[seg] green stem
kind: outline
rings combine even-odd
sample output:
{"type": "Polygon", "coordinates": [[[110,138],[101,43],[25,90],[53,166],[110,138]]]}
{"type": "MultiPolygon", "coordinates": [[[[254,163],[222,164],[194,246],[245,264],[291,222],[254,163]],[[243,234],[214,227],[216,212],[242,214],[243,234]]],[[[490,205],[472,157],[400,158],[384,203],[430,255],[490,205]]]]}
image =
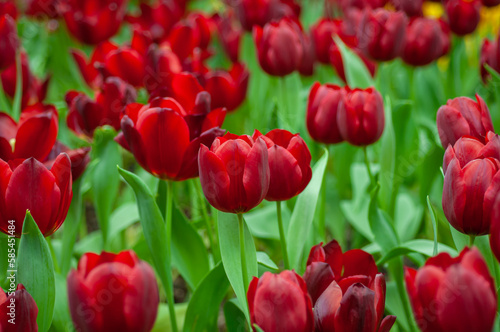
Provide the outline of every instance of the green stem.
{"type": "Polygon", "coordinates": [[[205,198],[203,194],[201,184],[199,180],[195,179],[196,192],[197,192],[202,212],[206,227],[212,253],[214,257],[215,262],[220,262],[220,252],[218,247],[214,239],[211,222],[211,218],[209,217],[205,198]]]}
{"type": "Polygon", "coordinates": [[[282,217],[281,208],[281,201],[277,201],[276,203],[277,207],[277,213],[279,230],[281,246],[283,257],[285,270],[289,270],[290,268],[289,260],[287,250],[286,238],[285,236],[282,217]]]}
{"type": "Polygon", "coordinates": [[[372,186],[373,185],[375,184],[375,179],[371,170],[370,166],[370,162],[368,156],[367,148],[365,145],[363,148],[364,158],[364,160],[367,170],[372,186]]]}
{"type": "Polygon", "coordinates": [[[53,265],[56,273],[60,273],[60,270],[57,258],[55,254],[54,247],[53,249],[52,243],[50,237],[47,237],[46,240],[47,243],[50,251],[53,262],[53,265]]]}
{"type": "Polygon", "coordinates": [[[472,235],[470,235],[469,238],[469,247],[471,247],[471,249],[474,245],[475,240],[476,236],[472,235]]]}
{"type": "MultiPolygon", "coordinates": [[[[165,213],[166,225],[166,230],[167,238],[166,238],[168,261],[172,262],[171,261],[171,243],[172,223],[173,201],[173,186],[171,181],[166,181],[167,186],[166,209],[165,213]]],[[[166,288],[167,298],[170,317],[172,331],[178,332],[178,329],[176,319],[175,305],[174,301],[173,286],[173,278],[169,278],[169,284],[166,288]]]]}
{"type": "Polygon", "coordinates": [[[15,120],[19,121],[21,113],[22,90],[23,85],[22,68],[22,60],[21,53],[19,50],[16,56],[16,82],[15,93],[12,106],[12,115],[15,120]]]}
{"type": "Polygon", "coordinates": [[[241,263],[242,271],[243,283],[245,290],[245,294],[248,289],[249,284],[248,279],[248,274],[246,261],[245,246],[244,226],[244,222],[242,214],[238,214],[239,228],[239,237],[240,247],[241,263]]]}

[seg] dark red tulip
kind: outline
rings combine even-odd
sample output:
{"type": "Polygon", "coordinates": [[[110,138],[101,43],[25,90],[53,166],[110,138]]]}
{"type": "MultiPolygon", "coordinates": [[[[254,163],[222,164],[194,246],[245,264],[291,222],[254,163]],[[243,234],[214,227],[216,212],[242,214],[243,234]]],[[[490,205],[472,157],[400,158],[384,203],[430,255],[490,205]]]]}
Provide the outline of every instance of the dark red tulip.
{"type": "Polygon", "coordinates": [[[29,107],[23,110],[18,124],[7,113],[0,113],[0,159],[7,161],[15,159],[24,159],[32,157],[41,160],[47,157],[53,146],[56,141],[58,130],[58,116],[57,111],[53,105],[42,105],[38,105],[29,107]]]}
{"type": "Polygon", "coordinates": [[[448,101],[446,105],[440,107],[437,113],[437,126],[441,142],[443,146],[454,145],[457,140],[463,136],[471,136],[477,138],[485,143],[486,134],[490,131],[494,131],[489,109],[483,99],[478,95],[476,95],[477,103],[471,99],[466,97],[459,97],[448,101]]]}
{"type": "Polygon", "coordinates": [[[0,71],[4,70],[10,66],[15,63],[15,59],[17,51],[19,47],[19,38],[17,33],[17,29],[15,20],[8,14],[0,15],[0,71]]]}
{"type": "Polygon", "coordinates": [[[398,11],[402,11],[408,15],[409,17],[418,16],[422,16],[423,14],[422,9],[424,0],[392,0],[390,1],[393,5],[398,11]]]}
{"type": "Polygon", "coordinates": [[[243,102],[247,94],[249,77],[249,73],[245,65],[236,62],[228,72],[221,70],[212,71],[205,75],[205,89],[211,96],[211,107],[212,109],[224,107],[229,111],[237,109],[243,102]]]}
{"type": "Polygon", "coordinates": [[[283,17],[292,17],[297,18],[300,13],[300,6],[293,1],[295,0],[243,0],[235,2],[236,7],[235,8],[237,16],[243,28],[248,31],[252,31],[253,26],[258,26],[262,27],[271,21],[280,19],[283,17]]]}
{"type": "Polygon", "coordinates": [[[16,4],[14,0],[8,0],[0,2],[0,16],[7,15],[11,17],[15,20],[17,20],[18,16],[18,10],[16,6],[16,4]]]}
{"type": "Polygon", "coordinates": [[[239,62],[239,55],[240,51],[241,39],[243,35],[243,31],[241,27],[237,26],[233,16],[232,12],[228,12],[224,15],[215,14],[213,18],[214,21],[218,30],[218,36],[224,50],[226,54],[233,63],[239,62]]]}
{"type": "Polygon", "coordinates": [[[134,332],[147,332],[151,331],[155,322],[159,305],[159,292],[154,270],[145,262],[140,260],[133,251],[129,250],[116,254],[104,252],[99,255],[92,253],[87,253],[81,257],[77,270],[70,271],[67,282],[69,306],[74,325],[80,332],[102,332],[111,331],[134,332]]]}
{"type": "Polygon", "coordinates": [[[129,104],[134,102],[137,96],[135,89],[116,77],[109,77],[101,90],[95,95],[95,101],[91,99],[83,93],[74,91],[67,92],[66,101],[68,105],[69,111],[67,119],[67,124],[70,129],[80,136],[85,136],[92,138],[95,130],[99,127],[106,125],[112,126],[116,130],[120,130],[120,115],[124,108],[129,104]]]}
{"type": "Polygon", "coordinates": [[[133,153],[139,164],[146,170],[158,178],[180,181],[198,176],[198,151],[201,145],[211,145],[215,138],[225,133],[220,127],[223,123],[226,111],[222,109],[210,110],[210,97],[208,93],[204,92],[197,95],[194,107],[190,109],[183,107],[177,100],[170,98],[155,98],[148,105],[132,104],[126,107],[125,115],[120,122],[123,132],[118,135],[116,139],[123,147],[133,153]]]}
{"type": "Polygon", "coordinates": [[[178,56],[181,61],[193,56],[196,48],[201,46],[200,45],[205,42],[209,42],[210,38],[210,34],[208,31],[208,41],[203,41],[203,31],[200,31],[199,26],[194,22],[190,20],[182,20],[175,24],[170,33],[167,40],[173,52],[178,56]]]}
{"type": "Polygon", "coordinates": [[[73,49],[71,52],[74,59],[79,69],[81,74],[87,85],[94,89],[97,89],[101,87],[104,81],[102,72],[107,55],[113,51],[117,50],[118,46],[111,42],[108,41],[98,44],[95,48],[89,60],[85,54],[85,53],[77,49],[73,49]]]}
{"type": "Polygon", "coordinates": [[[491,75],[486,68],[486,64],[490,66],[494,70],[498,73],[500,73],[500,32],[498,38],[493,42],[487,39],[484,40],[481,50],[480,61],[480,71],[483,82],[487,83],[491,76],[491,75]]]}
{"type": "Polygon", "coordinates": [[[302,278],[294,272],[286,270],[278,274],[274,274],[266,272],[259,278],[254,277],[250,284],[248,292],[248,301],[252,325],[256,325],[260,327],[262,331],[271,332],[312,332],[314,329],[314,321],[311,300],[307,292],[306,286],[302,278]]]}
{"type": "Polygon", "coordinates": [[[500,0],[482,0],[482,4],[487,7],[494,7],[500,5],[500,0]]]}
{"type": "Polygon", "coordinates": [[[60,142],[56,141],[50,153],[45,159],[44,163],[47,168],[51,168],[57,158],[58,155],[62,153],[66,153],[69,157],[71,161],[71,166],[72,178],[74,182],[82,175],[90,161],[89,151],[90,153],[90,147],[81,148],[75,149],[71,149],[60,142]]]}
{"type": "Polygon", "coordinates": [[[374,9],[384,7],[388,0],[337,0],[335,1],[339,1],[344,12],[344,13],[352,9],[374,9]]]}
{"type": "Polygon", "coordinates": [[[330,53],[329,53],[331,45],[334,43],[333,38],[334,36],[338,35],[342,25],[342,21],[334,19],[323,18],[311,27],[311,34],[315,49],[316,56],[319,62],[326,64],[330,64],[330,53]]]}
{"type": "Polygon", "coordinates": [[[343,141],[337,122],[337,114],[339,107],[343,102],[346,95],[346,91],[344,88],[334,85],[328,84],[322,85],[318,82],[316,82],[311,89],[309,96],[307,111],[307,128],[310,135],[315,141],[326,144],[335,144],[343,141]]]}
{"type": "Polygon", "coordinates": [[[33,217],[43,235],[50,236],[62,225],[66,217],[72,197],[71,161],[66,154],[62,154],[57,157],[50,170],[40,162],[33,158],[25,159],[17,159],[8,163],[0,159],[0,230],[7,234],[10,219],[15,221],[15,236],[20,237],[27,209],[30,210],[33,217]]]}
{"type": "Polygon", "coordinates": [[[380,61],[389,61],[394,59],[400,55],[403,49],[405,41],[405,30],[408,23],[406,16],[403,12],[393,12],[383,9],[378,9],[371,12],[367,11],[364,18],[358,35],[359,43],[359,48],[369,55],[372,59],[380,61]]]}
{"type": "Polygon", "coordinates": [[[127,4],[127,0],[89,0],[85,1],[75,0],[62,1],[59,8],[69,31],[75,38],[84,43],[94,45],[107,40],[117,33],[125,16],[127,4]]]}
{"type": "Polygon", "coordinates": [[[294,21],[288,18],[284,18],[279,21],[275,21],[267,24],[262,28],[258,26],[254,27],[253,35],[256,46],[259,63],[264,71],[270,75],[275,76],[285,76],[293,72],[298,69],[301,63],[304,53],[301,27],[294,21]]]}
{"type": "Polygon", "coordinates": [[[383,132],[385,124],[384,106],[381,94],[373,88],[369,88],[364,90],[358,89],[348,90],[343,102],[339,108],[337,114],[337,122],[339,130],[344,140],[348,141],[351,145],[364,146],[375,143],[381,136],[383,132]]]}
{"type": "Polygon", "coordinates": [[[303,31],[302,33],[303,55],[302,59],[299,65],[298,72],[303,76],[312,76],[314,73],[316,61],[316,54],[314,44],[310,34],[303,31]]]}
{"type": "Polygon", "coordinates": [[[475,31],[479,23],[480,19],[481,0],[444,0],[445,11],[446,11],[451,31],[460,36],[469,34],[475,31]]]}
{"type": "Polygon", "coordinates": [[[60,5],[61,0],[28,0],[26,5],[26,9],[25,11],[26,15],[38,18],[42,18],[46,17],[52,19],[59,18],[60,14],[58,9],[60,5]]]}
{"type": "Polygon", "coordinates": [[[268,150],[263,139],[259,138],[255,141],[248,135],[239,136],[230,133],[216,139],[209,149],[206,145],[202,145],[199,151],[199,163],[200,181],[205,195],[210,204],[220,211],[234,213],[245,213],[260,204],[267,194],[270,181],[270,172],[268,160],[268,150]]]}
{"type": "Polygon", "coordinates": [[[405,274],[406,286],[415,317],[418,325],[423,332],[453,332],[492,331],[496,315],[497,301],[496,288],[485,262],[477,248],[465,248],[457,258],[451,258],[449,254],[443,253],[428,259],[424,267],[417,270],[406,268],[405,274]]]}
{"type": "Polygon", "coordinates": [[[36,320],[38,313],[38,308],[34,300],[22,284],[18,284],[17,289],[10,294],[4,292],[2,288],[0,288],[0,331],[5,332],[37,332],[38,328],[36,320]]]}
{"type": "Polygon", "coordinates": [[[270,170],[270,183],[268,192],[265,199],[269,201],[285,201],[290,199],[301,193],[309,183],[312,177],[311,162],[311,154],[304,140],[297,134],[293,134],[285,130],[279,129],[274,129],[263,136],[257,129],[252,137],[254,141],[261,137],[266,143],[268,150],[268,158],[270,170]]]}

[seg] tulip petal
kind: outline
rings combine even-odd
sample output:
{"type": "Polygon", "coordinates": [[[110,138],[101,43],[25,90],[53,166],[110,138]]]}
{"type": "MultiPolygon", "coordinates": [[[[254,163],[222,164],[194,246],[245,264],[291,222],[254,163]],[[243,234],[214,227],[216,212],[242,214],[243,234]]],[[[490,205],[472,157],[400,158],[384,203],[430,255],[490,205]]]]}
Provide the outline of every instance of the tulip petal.
{"type": "Polygon", "coordinates": [[[338,242],[333,240],[326,244],[323,248],[325,255],[325,262],[329,264],[333,271],[336,280],[340,279],[342,275],[344,262],[342,250],[338,242]]]}
{"type": "Polygon", "coordinates": [[[61,198],[59,205],[59,208],[57,216],[55,216],[55,222],[52,227],[47,230],[45,236],[51,235],[54,232],[60,227],[66,218],[72,198],[73,193],[72,190],[72,164],[70,159],[68,155],[62,152],[56,159],[51,169],[55,179],[56,184],[60,190],[61,198]]]}
{"type": "Polygon", "coordinates": [[[390,332],[390,331],[396,320],[396,316],[390,315],[384,318],[381,323],[378,332],[390,332]]]}
{"type": "Polygon", "coordinates": [[[319,262],[314,262],[307,266],[306,271],[303,277],[306,283],[308,291],[314,304],[320,296],[325,290],[334,280],[334,275],[331,268],[327,263],[319,262]]]}
{"type": "Polygon", "coordinates": [[[465,197],[466,188],[464,176],[457,159],[453,159],[449,164],[445,176],[443,187],[443,194],[442,203],[444,212],[448,220],[453,227],[460,231],[464,231],[463,217],[464,213],[466,200],[465,197]]]}
{"type": "Polygon", "coordinates": [[[364,275],[369,276],[373,280],[378,272],[378,269],[374,260],[373,256],[362,250],[355,249],[345,252],[343,255],[344,268],[343,277],[346,277],[358,275],[364,275]]]}
{"type": "Polygon", "coordinates": [[[297,195],[302,181],[302,172],[296,159],[288,150],[278,145],[275,145],[268,150],[268,156],[270,172],[270,180],[269,189],[266,196],[266,200],[271,201],[285,201],[297,195]]]}
{"type": "Polygon", "coordinates": [[[438,111],[437,116],[437,124],[439,136],[443,147],[450,145],[454,145],[457,140],[462,136],[471,135],[469,125],[465,117],[456,109],[447,105],[441,107],[438,111]]]}
{"type": "Polygon", "coordinates": [[[258,205],[265,197],[269,189],[270,179],[270,175],[268,157],[268,151],[265,143],[260,137],[252,147],[246,159],[243,176],[243,185],[246,195],[246,209],[247,211],[258,205]]]}
{"type": "Polygon", "coordinates": [[[335,315],[335,331],[349,331],[370,332],[375,330],[377,322],[376,321],[376,313],[374,305],[374,292],[362,284],[354,284],[344,294],[339,307],[335,315]]]}
{"type": "Polygon", "coordinates": [[[335,317],[341,304],[342,298],[342,291],[335,281],[332,281],[330,284],[318,299],[314,307],[314,313],[317,331],[335,331],[335,317]]]}

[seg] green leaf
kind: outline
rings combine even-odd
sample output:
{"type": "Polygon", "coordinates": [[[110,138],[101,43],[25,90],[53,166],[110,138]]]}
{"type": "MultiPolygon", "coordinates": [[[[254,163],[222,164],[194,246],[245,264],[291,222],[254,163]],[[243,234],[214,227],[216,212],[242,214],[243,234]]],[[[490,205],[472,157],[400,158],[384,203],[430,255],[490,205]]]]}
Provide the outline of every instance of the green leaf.
{"type": "Polygon", "coordinates": [[[66,277],[60,274],[56,274],[55,277],[56,294],[54,312],[54,318],[53,318],[51,330],[53,329],[59,332],[66,332],[71,329],[73,325],[69,310],[68,298],[67,291],[67,286],[66,277]]]}
{"type": "MultiPolygon", "coordinates": [[[[404,243],[396,247],[391,250],[380,259],[377,263],[377,265],[382,265],[394,258],[407,255],[413,253],[418,253],[423,255],[429,257],[435,256],[434,251],[435,246],[434,241],[423,239],[416,239],[404,243]]],[[[457,251],[449,246],[439,243],[439,252],[446,252],[453,256],[457,255],[457,251]]]]}
{"type": "Polygon", "coordinates": [[[430,198],[431,197],[427,196],[427,203],[429,210],[431,214],[432,225],[433,227],[434,241],[433,256],[435,256],[436,255],[438,251],[437,232],[437,223],[438,217],[431,203],[430,198]]]}
{"type": "Polygon", "coordinates": [[[392,110],[390,98],[386,98],[385,105],[385,123],[384,133],[381,139],[380,173],[379,174],[380,189],[379,200],[382,209],[392,214],[393,208],[392,198],[394,189],[394,181],[395,163],[396,151],[395,134],[392,121],[392,110]]]}
{"type": "Polygon", "coordinates": [[[235,299],[231,299],[225,303],[223,308],[226,325],[227,331],[246,331],[248,327],[247,328],[247,323],[243,312],[239,305],[238,301],[235,301],[235,299]]]}
{"type": "Polygon", "coordinates": [[[132,225],[140,220],[137,204],[130,202],[122,205],[115,210],[110,217],[109,230],[109,240],[111,241],[123,231],[132,225]]]}
{"type": "Polygon", "coordinates": [[[23,284],[35,301],[39,310],[37,318],[38,329],[42,332],[48,331],[52,321],[54,312],[55,296],[55,279],[53,263],[48,245],[37,225],[28,210],[24,221],[18,254],[17,263],[18,274],[17,282],[23,284]]]}
{"type": "Polygon", "coordinates": [[[258,251],[257,254],[257,260],[259,264],[273,270],[279,270],[278,266],[277,266],[267,253],[260,251],[258,251]]]}
{"type": "Polygon", "coordinates": [[[409,194],[405,193],[400,193],[396,199],[395,217],[394,219],[395,223],[395,227],[400,241],[408,241],[415,238],[419,230],[423,220],[424,208],[419,204],[415,202],[409,194]]]}
{"type": "MultiPolygon", "coordinates": [[[[170,316],[168,305],[164,303],[160,303],[158,310],[157,318],[155,322],[154,326],[151,332],[173,332],[171,327],[170,316]]],[[[175,304],[175,313],[177,321],[180,322],[179,329],[180,331],[182,328],[182,322],[184,322],[184,318],[188,307],[188,303],[175,304]]]]}
{"type": "Polygon", "coordinates": [[[288,248],[288,253],[291,266],[299,272],[302,272],[301,259],[305,244],[312,225],[324,175],[329,156],[328,151],[324,148],[324,153],[320,160],[317,162],[313,169],[313,176],[308,186],[299,196],[296,202],[293,212],[288,230],[287,238],[288,248]]]}
{"type": "Polygon", "coordinates": [[[469,244],[469,236],[462,233],[457,230],[450,224],[449,225],[450,229],[454,243],[456,248],[459,252],[469,244]]]}
{"type": "Polygon", "coordinates": [[[209,330],[217,330],[217,323],[220,305],[223,301],[229,287],[229,282],[224,270],[223,264],[219,263],[203,280],[195,291],[189,303],[185,319],[183,332],[201,332],[209,330]]]}
{"type": "Polygon", "coordinates": [[[375,241],[381,247],[382,253],[386,253],[398,245],[399,241],[395,230],[393,225],[389,221],[386,215],[378,208],[377,203],[377,199],[379,188],[378,184],[377,187],[373,190],[371,194],[371,198],[368,215],[371,230],[374,235],[375,241]]]}
{"type": "Polygon", "coordinates": [[[82,216],[82,198],[81,191],[82,177],[73,183],[73,196],[67,217],[63,225],[62,234],[62,247],[60,263],[61,272],[64,276],[68,273],[71,266],[71,262],[78,231],[82,216]]]}
{"type": "MultiPolygon", "coordinates": [[[[253,236],[263,239],[279,240],[279,232],[277,220],[276,204],[270,204],[262,208],[255,209],[245,214],[245,219],[250,230],[253,236]]],[[[289,222],[291,214],[286,204],[282,204],[282,213],[284,228],[288,229],[289,222]]]]}
{"type": "MultiPolygon", "coordinates": [[[[238,218],[236,214],[232,214],[220,212],[218,214],[219,239],[222,261],[226,274],[242,308],[244,308],[245,316],[249,322],[248,305],[246,299],[246,290],[243,284],[240,249],[239,234],[238,218]]],[[[245,234],[245,245],[248,280],[250,281],[253,276],[257,276],[258,270],[255,243],[245,222],[245,234]]]]}
{"type": "Polygon", "coordinates": [[[345,74],[348,85],[353,88],[367,88],[375,85],[370,73],[363,61],[360,58],[360,57],[351,50],[343,43],[341,39],[336,36],[335,35],[334,40],[336,45],[338,46],[342,56],[344,67],[345,74]]]}

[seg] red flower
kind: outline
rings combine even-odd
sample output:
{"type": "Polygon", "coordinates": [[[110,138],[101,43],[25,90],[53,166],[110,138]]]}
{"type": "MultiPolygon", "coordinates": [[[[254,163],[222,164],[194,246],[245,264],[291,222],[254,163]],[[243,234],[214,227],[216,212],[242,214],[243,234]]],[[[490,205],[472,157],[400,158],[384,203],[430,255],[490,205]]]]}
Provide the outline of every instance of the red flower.
{"type": "Polygon", "coordinates": [[[10,66],[15,63],[15,59],[17,51],[19,47],[19,38],[17,32],[16,22],[11,16],[7,14],[0,15],[0,71],[4,70],[10,66]]]}
{"type": "Polygon", "coordinates": [[[481,49],[480,62],[480,71],[483,82],[487,83],[490,78],[491,78],[491,74],[487,70],[485,64],[489,65],[492,69],[499,73],[500,73],[500,32],[497,40],[492,42],[486,38],[484,41],[481,49]]]}
{"type": "Polygon", "coordinates": [[[35,332],[39,330],[36,321],[38,313],[38,308],[34,300],[22,284],[17,284],[17,290],[8,296],[0,287],[0,330],[4,332],[35,332]],[[11,319],[15,320],[15,325],[8,321],[11,319]]]}
{"type": "Polygon", "coordinates": [[[124,18],[127,4],[127,0],[89,0],[85,1],[75,0],[68,0],[61,3],[60,7],[61,13],[65,21],[69,31],[75,38],[84,43],[95,45],[109,39],[117,33],[124,18]]]}
{"type": "Polygon", "coordinates": [[[186,108],[173,98],[157,98],[151,101],[149,105],[131,104],[126,108],[125,115],[120,122],[123,132],[118,135],[116,139],[123,147],[133,153],[139,164],[146,170],[158,178],[180,181],[198,176],[198,151],[201,144],[211,145],[216,137],[223,135],[224,131],[220,129],[225,117],[225,110],[220,108],[210,112],[210,96],[205,91],[197,95],[194,108],[186,108]]]}
{"type": "Polygon", "coordinates": [[[0,230],[7,234],[9,224],[8,221],[15,220],[15,236],[20,237],[27,209],[30,210],[33,217],[43,235],[50,236],[62,225],[66,217],[72,197],[71,161],[66,154],[60,154],[49,171],[41,162],[33,158],[25,159],[17,159],[8,163],[0,159],[0,230]]]}
{"type": "Polygon", "coordinates": [[[60,0],[28,0],[27,3],[26,12],[25,10],[26,15],[34,17],[41,17],[41,18],[45,17],[53,19],[59,18],[60,14],[59,12],[60,0]]]}
{"type": "Polygon", "coordinates": [[[134,88],[116,77],[109,77],[103,86],[102,91],[97,93],[94,101],[82,92],[71,91],[66,94],[66,100],[69,110],[67,121],[68,127],[78,135],[85,136],[92,138],[95,130],[99,127],[106,125],[112,126],[116,130],[120,130],[120,116],[123,109],[129,104],[134,102],[136,98],[136,92],[134,88]]]}
{"type": "Polygon", "coordinates": [[[475,31],[479,23],[480,19],[481,0],[443,0],[448,19],[451,30],[456,34],[461,36],[469,34],[475,31]]]}
{"type": "Polygon", "coordinates": [[[490,245],[491,249],[495,256],[498,261],[500,261],[500,194],[493,204],[491,215],[490,236],[490,245]]]}
{"type": "Polygon", "coordinates": [[[422,16],[423,14],[422,9],[424,0],[391,0],[391,2],[398,11],[402,11],[406,13],[409,17],[418,16],[422,16]]]}
{"type": "Polygon", "coordinates": [[[289,17],[298,18],[301,10],[300,5],[296,4],[293,0],[242,0],[235,3],[236,7],[235,8],[237,15],[243,28],[248,31],[252,31],[253,26],[258,26],[262,27],[273,20],[278,20],[284,17],[289,17]]]}
{"type": "Polygon", "coordinates": [[[482,0],[482,4],[487,7],[494,7],[498,5],[500,5],[500,0],[482,0]]]}
{"type": "Polygon", "coordinates": [[[496,289],[485,262],[477,248],[465,248],[457,258],[451,258],[449,254],[443,253],[428,259],[424,267],[417,270],[406,268],[405,275],[407,289],[417,323],[423,332],[431,332],[435,331],[450,332],[491,331],[495,320],[497,304],[496,289]]]}
{"type": "Polygon", "coordinates": [[[240,51],[241,39],[243,35],[243,31],[240,27],[235,24],[234,16],[231,11],[226,14],[221,16],[219,14],[215,14],[212,19],[213,19],[216,25],[218,31],[218,35],[223,48],[225,52],[231,61],[235,63],[239,61],[239,55],[240,51]]]}
{"type": "Polygon", "coordinates": [[[220,211],[233,213],[242,213],[247,212],[262,202],[268,192],[270,180],[270,173],[267,148],[263,138],[258,138],[255,142],[249,135],[239,136],[228,133],[224,137],[220,137],[215,140],[209,149],[206,145],[202,145],[199,152],[199,163],[200,181],[205,195],[210,204],[220,211]]]}
{"type": "Polygon", "coordinates": [[[249,73],[247,69],[243,64],[235,63],[232,67],[229,72],[221,70],[212,71],[205,75],[205,90],[210,93],[212,102],[210,107],[213,109],[222,107],[226,107],[230,111],[235,110],[244,100],[246,96],[248,87],[249,73]]]}
{"type": "Polygon", "coordinates": [[[307,288],[302,278],[294,272],[290,271],[284,271],[279,274],[273,274],[269,272],[265,272],[261,278],[254,277],[250,284],[248,292],[248,301],[252,325],[258,325],[263,331],[270,332],[312,332],[314,328],[313,314],[310,297],[307,293],[307,288]]]}
{"type": "Polygon", "coordinates": [[[135,253],[129,250],[116,254],[104,252],[99,255],[92,253],[87,253],[81,257],[77,270],[70,271],[67,282],[69,305],[73,322],[77,330],[99,332],[111,331],[134,332],[147,332],[152,330],[157,315],[159,304],[159,294],[157,282],[153,269],[145,262],[139,260],[135,253]]]}
{"type": "Polygon", "coordinates": [[[270,183],[268,192],[265,199],[269,201],[286,201],[301,193],[309,183],[312,177],[311,162],[311,154],[304,140],[297,134],[293,134],[285,130],[279,129],[274,129],[263,136],[257,129],[252,137],[255,142],[260,136],[266,143],[268,150],[268,158],[270,170],[270,183]]]}
{"type": "Polygon", "coordinates": [[[375,143],[381,136],[383,132],[385,124],[384,105],[380,93],[373,88],[369,88],[364,90],[360,89],[348,90],[343,102],[338,110],[337,117],[337,122],[339,130],[343,138],[351,144],[358,146],[365,146],[375,143]]]}
{"type": "Polygon", "coordinates": [[[442,146],[446,148],[449,144],[454,145],[457,140],[463,136],[471,136],[477,138],[485,143],[486,134],[490,131],[494,131],[489,109],[483,99],[478,95],[476,95],[477,103],[471,99],[466,97],[459,97],[448,101],[446,105],[440,107],[437,113],[437,126],[442,146]]]}
{"type": "Polygon", "coordinates": [[[11,17],[15,20],[17,20],[18,16],[18,10],[16,6],[16,3],[12,0],[8,0],[0,2],[0,16],[7,15],[11,17]]]}
{"type": "Polygon", "coordinates": [[[311,89],[308,100],[307,117],[307,128],[309,133],[314,140],[321,143],[330,144],[339,143],[343,141],[337,122],[337,114],[339,107],[343,102],[346,94],[346,90],[338,86],[329,84],[322,85],[318,82],[316,82],[311,89]]]}
{"type": "Polygon", "coordinates": [[[45,159],[44,163],[46,167],[50,169],[53,165],[58,155],[62,153],[66,153],[69,157],[71,161],[71,166],[72,178],[75,182],[84,172],[86,168],[90,161],[89,153],[91,148],[89,147],[74,149],[73,150],[58,141],[56,141],[50,153],[45,159]]]}
{"type": "Polygon", "coordinates": [[[24,109],[21,115],[20,121],[17,124],[7,113],[0,113],[0,159],[7,161],[15,159],[25,159],[31,157],[41,160],[45,159],[55,143],[58,131],[58,118],[57,111],[54,106],[38,104],[24,109]]]}
{"type": "Polygon", "coordinates": [[[318,61],[324,64],[330,64],[330,55],[329,51],[331,46],[334,42],[333,40],[333,36],[338,35],[341,29],[342,21],[333,19],[323,18],[311,27],[311,33],[313,42],[315,49],[315,53],[318,61]]]}

